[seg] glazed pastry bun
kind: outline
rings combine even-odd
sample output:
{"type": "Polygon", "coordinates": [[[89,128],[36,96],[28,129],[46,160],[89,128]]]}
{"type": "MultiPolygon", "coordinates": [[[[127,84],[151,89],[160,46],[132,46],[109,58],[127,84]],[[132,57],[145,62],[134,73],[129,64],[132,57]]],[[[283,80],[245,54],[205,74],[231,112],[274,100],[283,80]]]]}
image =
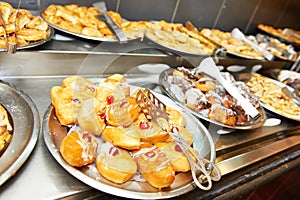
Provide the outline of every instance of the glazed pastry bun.
{"type": "Polygon", "coordinates": [[[91,134],[86,132],[78,131],[73,131],[69,133],[63,138],[63,139],[60,146],[60,152],[65,161],[70,165],[76,167],[81,167],[94,162],[96,158],[96,149],[97,151],[98,142],[96,138],[91,134]]]}
{"type": "Polygon", "coordinates": [[[96,86],[90,81],[82,77],[78,76],[72,76],[63,80],[62,86],[55,86],[51,88],[50,95],[52,104],[55,109],[55,113],[58,119],[62,125],[73,125],[77,123],[77,119],[78,113],[84,100],[91,98],[94,96],[96,86]]]}
{"type": "Polygon", "coordinates": [[[168,187],[172,184],[175,178],[175,171],[174,171],[171,163],[169,158],[158,148],[155,146],[147,148],[142,148],[134,153],[133,156],[136,162],[138,167],[138,171],[140,172],[142,176],[148,183],[154,187],[159,189],[163,188],[168,187]]]}
{"type": "Polygon", "coordinates": [[[128,150],[134,150],[140,148],[141,143],[138,130],[131,127],[123,128],[124,127],[119,127],[107,126],[103,132],[101,136],[101,138],[103,141],[107,141],[111,143],[116,146],[121,147],[128,150]]]}
{"type": "Polygon", "coordinates": [[[102,133],[106,126],[105,121],[105,105],[95,98],[91,98],[84,101],[79,112],[78,117],[78,123],[82,130],[86,131],[95,135],[99,135],[102,133]]]}
{"type": "Polygon", "coordinates": [[[137,171],[137,166],[135,162],[128,151],[122,149],[114,146],[111,143],[108,142],[104,143],[100,146],[100,150],[96,160],[96,166],[100,174],[107,179],[115,183],[121,184],[129,180],[137,171]]]}
{"type": "Polygon", "coordinates": [[[140,112],[140,108],[137,103],[135,99],[136,98],[130,97],[121,101],[115,102],[109,105],[107,105],[106,116],[106,120],[108,125],[115,126],[121,126],[126,127],[133,123],[138,117],[140,112]]]}
{"type": "Polygon", "coordinates": [[[103,82],[98,83],[98,86],[96,90],[95,97],[99,99],[99,100],[108,104],[111,104],[115,102],[121,101],[129,97],[130,95],[130,87],[123,75],[117,74],[115,74],[109,77],[103,82]]]}
{"type": "Polygon", "coordinates": [[[188,160],[184,154],[182,150],[176,142],[159,142],[161,143],[156,143],[155,146],[162,150],[171,161],[173,168],[175,172],[186,172],[190,170],[190,165],[188,160]]]}

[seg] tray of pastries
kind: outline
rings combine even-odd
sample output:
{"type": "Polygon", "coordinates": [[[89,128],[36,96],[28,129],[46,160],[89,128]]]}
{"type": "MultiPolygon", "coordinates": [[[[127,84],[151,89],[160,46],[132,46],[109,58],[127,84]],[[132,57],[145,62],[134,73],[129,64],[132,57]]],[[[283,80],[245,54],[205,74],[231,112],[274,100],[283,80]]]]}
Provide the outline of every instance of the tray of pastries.
{"type": "MultiPolygon", "coordinates": [[[[180,148],[168,134],[159,124],[166,122],[160,118],[155,121],[149,120],[141,110],[141,106],[137,102],[136,95],[141,88],[128,84],[126,78],[118,73],[103,79],[86,79],[80,76],[72,76],[65,78],[60,86],[53,86],[50,92],[51,104],[45,114],[43,121],[43,134],[46,145],[53,156],[62,167],[71,174],[88,185],[104,192],[123,197],[139,199],[157,199],[173,197],[188,192],[195,188],[190,171],[190,166],[180,148]]],[[[184,140],[202,156],[213,162],[215,161],[215,147],[209,132],[194,116],[181,109],[170,99],[164,95],[153,92],[155,96],[167,106],[166,111],[184,140]]]]}
{"type": "Polygon", "coordinates": [[[258,24],[257,27],[260,30],[266,33],[276,37],[286,42],[292,43],[298,45],[300,45],[300,31],[295,30],[288,28],[276,28],[270,25],[262,24],[258,24]]]}
{"type": "Polygon", "coordinates": [[[0,10],[5,26],[6,27],[0,26],[0,51],[6,51],[7,45],[7,40],[11,43],[16,44],[17,42],[17,49],[22,49],[34,47],[43,44],[51,39],[54,34],[54,30],[50,27],[49,27],[47,23],[38,16],[34,16],[31,12],[25,9],[19,9],[18,11],[12,7],[10,3],[4,2],[0,2],[0,10]],[[6,32],[6,37],[4,36],[6,32]]]}
{"type": "Polygon", "coordinates": [[[260,98],[260,101],[263,106],[267,109],[275,113],[287,118],[295,120],[300,121],[300,106],[298,105],[282,91],[282,88],[287,87],[288,90],[291,91],[291,88],[283,83],[259,74],[251,74],[251,76],[250,80],[246,83],[252,92],[260,98]]]}
{"type": "Polygon", "coordinates": [[[253,129],[262,126],[266,118],[265,112],[258,102],[258,99],[255,95],[251,94],[249,89],[244,82],[237,81],[227,72],[221,72],[222,76],[234,86],[236,86],[238,90],[244,97],[250,101],[252,105],[256,107],[260,114],[260,117],[256,119],[251,118],[237,102],[224,88],[216,79],[202,72],[198,72],[196,68],[190,69],[183,67],[179,67],[175,69],[168,69],[162,72],[159,78],[160,84],[164,92],[166,93],[183,107],[188,109],[191,113],[200,118],[212,123],[225,127],[235,129],[253,129]]]}
{"type": "Polygon", "coordinates": [[[212,43],[206,38],[201,35],[196,29],[192,30],[180,23],[170,23],[162,20],[160,21],[151,23],[146,29],[145,33],[145,37],[150,40],[154,43],[158,45],[176,52],[181,53],[197,55],[212,55],[218,52],[218,46],[212,43]]]}
{"type": "Polygon", "coordinates": [[[37,141],[40,125],[40,119],[38,111],[35,105],[28,95],[11,84],[7,82],[0,80],[0,150],[0,161],[1,165],[0,170],[0,186],[5,182],[11,177],[16,174],[19,169],[24,163],[27,159],[31,153],[37,141]]]}
{"type": "Polygon", "coordinates": [[[255,43],[261,47],[268,51],[277,57],[283,60],[291,61],[295,62],[298,56],[299,56],[299,52],[297,52],[293,46],[293,45],[282,42],[276,38],[274,37],[268,36],[264,34],[259,33],[254,36],[252,35],[248,36],[248,39],[255,43]]]}
{"type": "MultiPolygon", "coordinates": [[[[101,16],[102,14],[97,8],[93,6],[89,7],[85,6],[80,6],[76,4],[62,5],[51,4],[48,7],[41,11],[40,15],[49,25],[58,30],[81,38],[99,41],[105,41],[114,42],[118,41],[113,33],[107,25],[105,21],[101,16]]],[[[145,29],[150,22],[148,21],[130,21],[123,19],[120,13],[114,11],[108,10],[107,13],[112,19],[122,30],[129,40],[140,38],[144,36],[145,29]]]]}
{"type": "Polygon", "coordinates": [[[240,40],[236,39],[232,37],[230,32],[226,32],[216,29],[211,29],[205,28],[200,31],[204,36],[205,36],[216,43],[225,48],[227,53],[232,55],[249,59],[256,59],[263,60],[264,58],[260,53],[256,51],[250,46],[244,42],[240,40]]]}

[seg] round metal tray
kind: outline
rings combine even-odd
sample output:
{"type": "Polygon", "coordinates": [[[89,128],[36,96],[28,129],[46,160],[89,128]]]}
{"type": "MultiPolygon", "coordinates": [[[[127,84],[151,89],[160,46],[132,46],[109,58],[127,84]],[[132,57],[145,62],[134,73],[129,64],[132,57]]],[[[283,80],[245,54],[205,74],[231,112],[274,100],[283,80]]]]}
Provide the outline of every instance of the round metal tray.
{"type": "Polygon", "coordinates": [[[159,81],[161,87],[164,92],[179,105],[197,117],[214,124],[228,128],[235,129],[245,130],[257,128],[262,126],[267,118],[264,110],[260,105],[258,108],[259,114],[260,112],[260,117],[259,117],[255,119],[251,119],[247,122],[241,125],[237,125],[233,126],[228,125],[212,120],[205,116],[200,113],[196,112],[189,108],[184,105],[184,103],[180,102],[170,90],[169,82],[168,81],[168,77],[173,75],[173,73],[174,69],[167,69],[160,74],[159,81]]]}
{"type": "MultiPolygon", "coordinates": [[[[71,166],[66,163],[60,154],[59,151],[60,144],[63,138],[67,133],[67,127],[60,125],[60,124],[56,117],[54,108],[50,105],[45,113],[43,120],[43,134],[45,143],[51,154],[62,167],[72,175],[86,184],[101,191],[118,196],[136,199],[163,199],[173,197],[186,193],[196,188],[191,175],[189,172],[185,173],[178,173],[173,183],[170,187],[160,190],[151,186],[146,182],[139,182],[132,180],[130,180],[122,184],[115,184],[102,177],[98,172],[94,163],[81,168],[76,168],[71,166]]],[[[200,121],[190,114],[181,109],[170,99],[163,95],[153,92],[161,101],[167,105],[182,111],[183,115],[187,118],[187,123],[186,128],[194,133],[194,140],[193,147],[197,149],[201,156],[206,158],[215,163],[215,157],[216,155],[214,143],[208,131],[200,121]]]]}
{"type": "Polygon", "coordinates": [[[0,186],[7,180],[14,175],[27,159],[31,153],[34,148],[37,141],[38,136],[40,127],[40,118],[39,113],[36,106],[29,96],[11,84],[0,80],[0,102],[2,106],[6,109],[10,116],[13,124],[13,136],[11,142],[0,158],[1,167],[0,168],[0,186]]]}

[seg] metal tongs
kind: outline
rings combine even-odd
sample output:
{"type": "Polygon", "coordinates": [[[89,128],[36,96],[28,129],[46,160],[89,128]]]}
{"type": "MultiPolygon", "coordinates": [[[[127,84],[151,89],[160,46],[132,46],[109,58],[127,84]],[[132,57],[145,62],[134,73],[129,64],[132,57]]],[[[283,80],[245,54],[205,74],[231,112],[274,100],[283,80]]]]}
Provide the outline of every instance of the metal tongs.
{"type": "Polygon", "coordinates": [[[107,13],[107,10],[106,5],[104,1],[99,1],[101,2],[97,2],[93,3],[93,7],[94,6],[101,12],[102,12],[109,26],[115,34],[117,38],[120,42],[121,43],[127,43],[127,37],[121,29],[121,28],[116,25],[116,24],[112,19],[107,13]]]}
{"type": "Polygon", "coordinates": [[[191,173],[194,181],[197,186],[203,190],[207,190],[211,189],[212,185],[212,181],[216,181],[220,180],[221,176],[220,171],[216,165],[210,161],[206,159],[201,157],[192,147],[185,142],[185,141],[179,134],[176,127],[173,126],[173,122],[169,118],[167,113],[165,104],[160,101],[149,89],[145,88],[146,89],[140,89],[137,93],[136,98],[137,102],[141,108],[146,117],[150,121],[154,121],[159,124],[161,128],[165,131],[169,133],[169,134],[180,147],[187,158],[191,167],[191,173]],[[170,126],[172,131],[169,131],[165,125],[170,126]],[[162,119],[166,120],[166,123],[162,123],[159,119],[162,119]],[[191,157],[193,156],[196,160],[196,161],[191,157]]]}

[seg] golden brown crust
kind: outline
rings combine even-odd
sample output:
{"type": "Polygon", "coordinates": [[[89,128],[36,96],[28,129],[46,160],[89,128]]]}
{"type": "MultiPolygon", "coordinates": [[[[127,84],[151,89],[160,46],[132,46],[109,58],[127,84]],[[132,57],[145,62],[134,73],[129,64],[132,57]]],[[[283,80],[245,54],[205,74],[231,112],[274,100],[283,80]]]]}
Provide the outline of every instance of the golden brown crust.
{"type": "Polygon", "coordinates": [[[63,80],[62,86],[55,86],[51,88],[50,95],[51,100],[52,104],[55,108],[55,113],[59,120],[62,125],[74,125],[77,121],[78,114],[84,101],[84,100],[92,98],[94,95],[95,89],[95,85],[91,82],[82,77],[78,76],[72,76],[63,80]]]}
{"type": "Polygon", "coordinates": [[[96,151],[98,143],[97,142],[96,138],[92,135],[88,133],[79,132],[77,131],[73,131],[63,138],[63,139],[60,146],[60,152],[65,161],[72,166],[79,167],[81,167],[91,163],[95,161],[96,157],[96,151]]]}
{"type": "Polygon", "coordinates": [[[130,155],[128,151],[118,148],[114,147],[114,146],[107,143],[106,143],[102,145],[101,146],[100,152],[98,155],[96,161],[96,166],[100,174],[107,179],[115,183],[121,184],[129,180],[137,171],[137,166],[135,162],[131,156],[130,155]]]}
{"type": "Polygon", "coordinates": [[[116,146],[121,147],[125,149],[131,150],[138,149],[140,146],[140,139],[138,131],[133,130],[129,128],[125,128],[108,126],[109,127],[106,127],[101,136],[102,140],[107,141],[108,141],[116,146]]]}
{"type": "Polygon", "coordinates": [[[154,187],[159,189],[163,188],[168,187],[172,184],[175,178],[175,172],[169,159],[161,150],[154,146],[150,148],[142,148],[138,151],[134,153],[134,159],[136,160],[139,172],[140,172],[143,177],[148,183],[154,187]]]}

